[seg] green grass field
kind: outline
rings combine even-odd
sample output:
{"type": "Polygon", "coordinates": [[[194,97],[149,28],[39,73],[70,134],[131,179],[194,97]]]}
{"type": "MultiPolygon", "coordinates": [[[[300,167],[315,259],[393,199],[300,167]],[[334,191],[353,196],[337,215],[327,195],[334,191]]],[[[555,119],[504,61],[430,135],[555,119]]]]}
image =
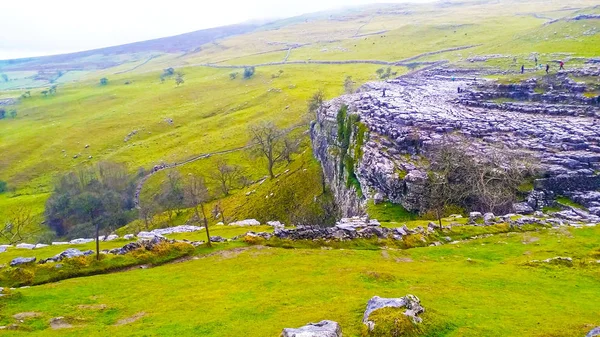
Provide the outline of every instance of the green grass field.
{"type": "Polygon", "coordinates": [[[282,328],[299,326],[324,319],[335,320],[341,324],[345,336],[359,336],[362,329],[361,318],[367,301],[371,296],[398,297],[410,293],[419,297],[427,311],[428,336],[582,336],[600,321],[596,300],[600,295],[600,265],[595,261],[599,258],[600,229],[547,230],[520,234],[502,234],[461,244],[403,250],[340,250],[267,248],[259,246],[234,248],[207,255],[203,253],[195,260],[144,270],[74,279],[16,291],[10,296],[0,299],[0,325],[15,323],[14,314],[35,311],[39,316],[21,323],[23,331],[9,331],[9,335],[54,336],[168,336],[185,335],[208,336],[277,336],[282,328]],[[548,265],[528,266],[529,261],[549,258],[568,255],[574,259],[574,267],[548,265]],[[52,330],[48,321],[54,317],[65,317],[74,327],[70,329],[52,330]]]}

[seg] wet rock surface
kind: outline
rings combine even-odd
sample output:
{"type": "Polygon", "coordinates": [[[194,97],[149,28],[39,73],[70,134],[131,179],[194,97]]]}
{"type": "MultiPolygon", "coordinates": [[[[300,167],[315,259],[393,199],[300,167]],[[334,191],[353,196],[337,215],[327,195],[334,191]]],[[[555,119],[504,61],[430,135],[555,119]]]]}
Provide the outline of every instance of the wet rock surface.
{"type": "MultiPolygon", "coordinates": [[[[587,76],[600,72],[600,67],[592,65],[580,69],[568,71],[543,80],[533,80],[512,84],[502,84],[482,78],[487,72],[465,69],[435,68],[384,82],[366,83],[357,93],[339,97],[323,104],[311,126],[314,154],[321,163],[326,179],[342,209],[344,216],[358,215],[364,212],[365,199],[378,195],[378,201],[387,200],[400,204],[410,211],[417,211],[423,207],[422,192],[427,176],[427,153],[431,146],[443,140],[468,139],[471,155],[486,156],[501,147],[536,158],[545,177],[535,184],[536,190],[545,192],[544,197],[528,199],[528,205],[535,210],[542,207],[558,194],[579,197],[586,207],[600,210],[600,195],[592,193],[600,188],[600,128],[600,98],[583,94],[590,88],[566,76],[587,76]],[[343,106],[348,106],[348,114],[356,114],[368,130],[359,154],[350,145],[349,154],[355,158],[354,171],[363,196],[347,183],[347,173],[341,170],[339,148],[342,140],[338,138],[338,113],[343,106]]],[[[529,208],[521,205],[519,212],[530,212],[529,208]]],[[[349,142],[356,144],[355,136],[349,142]]]]}

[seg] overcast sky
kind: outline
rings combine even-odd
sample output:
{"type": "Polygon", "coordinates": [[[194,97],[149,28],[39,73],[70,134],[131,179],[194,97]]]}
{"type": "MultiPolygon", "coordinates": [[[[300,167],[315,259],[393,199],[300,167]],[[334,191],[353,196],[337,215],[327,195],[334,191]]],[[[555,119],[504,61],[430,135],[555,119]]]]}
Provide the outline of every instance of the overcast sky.
{"type": "Polygon", "coordinates": [[[110,46],[179,34],[207,28],[242,22],[255,19],[290,17],[301,14],[347,6],[352,6],[371,3],[394,2],[428,2],[432,0],[300,0],[97,0],[30,0],[26,1],[0,0],[0,12],[2,16],[0,23],[0,60],[14,58],[64,53],[110,46]]]}

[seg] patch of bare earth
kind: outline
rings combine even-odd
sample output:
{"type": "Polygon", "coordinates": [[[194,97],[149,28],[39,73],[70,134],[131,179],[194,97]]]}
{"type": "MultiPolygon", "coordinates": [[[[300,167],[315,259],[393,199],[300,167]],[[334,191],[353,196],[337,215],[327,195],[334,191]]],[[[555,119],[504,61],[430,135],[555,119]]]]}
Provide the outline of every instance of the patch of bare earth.
{"type": "Polygon", "coordinates": [[[103,304],[91,304],[87,305],[78,305],[77,308],[81,310],[103,310],[107,308],[107,305],[103,304]]]}
{"type": "Polygon", "coordinates": [[[255,245],[257,246],[243,247],[235,248],[226,250],[222,250],[215,252],[202,256],[204,258],[213,256],[217,256],[222,258],[225,259],[235,258],[236,257],[242,253],[249,250],[259,250],[268,249],[270,248],[262,245],[255,245]]]}
{"type": "Polygon", "coordinates": [[[36,312],[21,312],[23,313],[18,313],[14,315],[13,316],[14,319],[20,320],[24,320],[30,318],[34,318],[39,317],[43,314],[36,312]]]}
{"type": "Polygon", "coordinates": [[[146,315],[146,313],[144,312],[139,312],[130,317],[122,319],[118,321],[113,325],[118,326],[129,324],[134,322],[140,319],[146,315]]]}
{"type": "Polygon", "coordinates": [[[64,317],[55,317],[57,318],[52,318],[50,321],[50,327],[55,330],[62,329],[73,328],[73,325],[68,322],[64,317]]]}

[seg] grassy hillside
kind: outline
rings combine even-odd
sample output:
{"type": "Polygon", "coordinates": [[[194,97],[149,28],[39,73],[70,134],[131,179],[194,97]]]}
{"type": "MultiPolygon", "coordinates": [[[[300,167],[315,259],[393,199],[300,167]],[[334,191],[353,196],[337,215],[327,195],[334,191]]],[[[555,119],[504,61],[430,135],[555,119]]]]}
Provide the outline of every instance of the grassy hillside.
{"type": "MultiPolygon", "coordinates": [[[[498,54],[508,55],[504,61],[490,60],[490,65],[513,69],[512,56],[522,59],[539,52],[541,62],[554,60],[567,51],[571,57],[600,55],[600,34],[590,34],[598,25],[598,20],[568,21],[577,14],[597,11],[592,0],[567,1],[500,1],[454,2],[414,5],[381,5],[330,13],[319,13],[276,22],[244,34],[218,39],[192,52],[179,53],[169,50],[120,54],[114,66],[102,69],[84,67],[79,71],[68,71],[55,79],[59,86],[56,94],[43,97],[40,92],[49,86],[31,90],[32,98],[23,99],[13,108],[18,111],[17,118],[0,120],[0,179],[8,182],[10,191],[0,195],[0,222],[18,205],[29,207],[40,215],[54,178],[67,171],[103,160],[124,162],[133,174],[141,167],[148,169],[159,163],[177,163],[197,155],[245,146],[249,139],[248,126],[262,120],[271,120],[285,128],[306,122],[306,101],[317,89],[324,89],[328,98],[342,94],[344,77],[351,76],[357,85],[376,78],[375,72],[381,65],[361,63],[351,64],[307,64],[301,62],[364,60],[395,61],[409,59],[413,62],[443,60],[473,65],[464,59],[475,55],[498,54]],[[241,68],[211,68],[204,65],[236,66],[285,61],[296,63],[259,66],[253,79],[241,79],[241,68]],[[178,88],[172,79],[161,84],[159,77],[163,68],[174,67],[185,75],[185,83],[178,88]],[[101,77],[108,77],[108,86],[98,85],[101,77]],[[240,75],[234,81],[229,77],[234,71],[240,75]],[[457,46],[465,49],[448,51],[457,46]],[[281,70],[282,76],[273,78],[281,70]]],[[[46,81],[57,69],[46,70],[41,74],[38,68],[14,70],[15,65],[2,64],[0,71],[9,75],[9,81],[0,84],[0,98],[18,97],[27,89],[7,90],[16,86],[35,86],[30,81],[46,81]]],[[[263,165],[241,151],[220,156],[242,166],[254,181],[266,174],[263,165]]],[[[245,199],[245,191],[239,191],[226,202],[236,209],[235,217],[260,216],[246,207],[235,204],[245,199]]],[[[181,167],[182,172],[207,173],[214,164],[214,157],[181,167]]],[[[151,198],[164,178],[162,171],[150,179],[142,192],[142,198],[151,198]]],[[[393,66],[393,71],[403,74],[411,70],[401,66],[393,66]]],[[[91,54],[84,58],[89,61],[98,60],[105,56],[91,54]]],[[[311,156],[309,151],[297,159],[306,163],[311,156]]]]}

